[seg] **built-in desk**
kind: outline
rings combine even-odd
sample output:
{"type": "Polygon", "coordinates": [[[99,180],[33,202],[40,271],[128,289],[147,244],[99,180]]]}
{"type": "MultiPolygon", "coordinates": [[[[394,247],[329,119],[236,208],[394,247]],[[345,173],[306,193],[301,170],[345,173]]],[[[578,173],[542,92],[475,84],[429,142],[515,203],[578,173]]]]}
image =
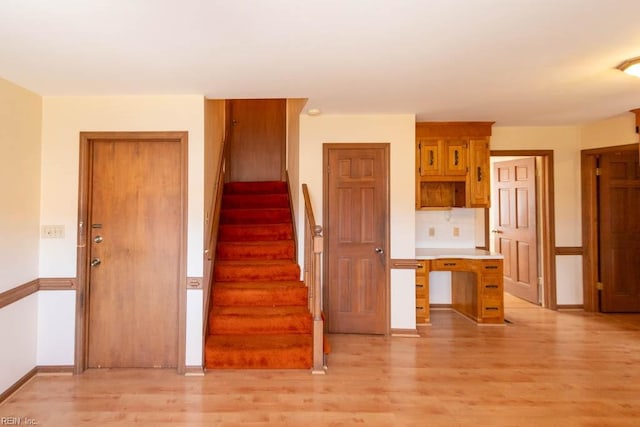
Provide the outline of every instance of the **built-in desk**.
{"type": "Polygon", "coordinates": [[[430,323],[429,296],[429,272],[434,271],[450,271],[452,275],[452,308],[480,324],[504,324],[503,271],[503,262],[502,255],[476,249],[416,249],[416,258],[418,265],[416,272],[416,323],[430,323]]]}

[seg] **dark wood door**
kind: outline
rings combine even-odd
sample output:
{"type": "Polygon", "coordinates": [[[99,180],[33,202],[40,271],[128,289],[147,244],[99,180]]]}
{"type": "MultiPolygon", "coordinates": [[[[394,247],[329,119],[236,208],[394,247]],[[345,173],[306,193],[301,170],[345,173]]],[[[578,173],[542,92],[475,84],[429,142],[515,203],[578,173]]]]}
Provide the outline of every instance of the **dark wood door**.
{"type": "Polygon", "coordinates": [[[389,282],[387,266],[389,209],[388,144],[324,144],[325,183],[324,198],[326,253],[325,311],[328,315],[328,330],[335,333],[387,334],[389,330],[389,282]]]}
{"type": "Polygon", "coordinates": [[[495,163],[493,169],[493,197],[494,227],[493,231],[496,251],[500,252],[504,257],[504,283],[505,291],[515,296],[536,304],[540,303],[538,284],[537,249],[535,157],[520,159],[495,163]]]}
{"type": "Polygon", "coordinates": [[[286,136],[286,99],[251,99],[249,100],[231,100],[229,110],[231,117],[231,127],[229,153],[229,180],[234,181],[275,181],[284,180],[286,136]]]}
{"type": "Polygon", "coordinates": [[[181,207],[181,149],[179,141],[103,141],[95,140],[92,146],[89,219],[90,235],[89,300],[88,367],[177,367],[178,341],[178,295],[180,283],[181,207]]]}
{"type": "Polygon", "coordinates": [[[600,280],[603,284],[601,296],[601,311],[606,312],[640,312],[640,170],[637,150],[601,154],[598,161],[600,172],[599,185],[600,239],[600,280]]]}

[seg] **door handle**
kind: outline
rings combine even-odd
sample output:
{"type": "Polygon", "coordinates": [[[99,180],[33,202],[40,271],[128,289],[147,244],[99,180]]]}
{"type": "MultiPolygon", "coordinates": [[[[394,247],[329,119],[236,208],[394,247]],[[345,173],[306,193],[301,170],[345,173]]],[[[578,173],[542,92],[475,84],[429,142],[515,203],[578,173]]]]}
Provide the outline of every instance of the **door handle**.
{"type": "Polygon", "coordinates": [[[93,258],[90,263],[91,267],[95,267],[101,264],[101,260],[98,258],[93,258]]]}
{"type": "Polygon", "coordinates": [[[503,231],[495,229],[490,231],[493,233],[500,234],[504,233],[503,232],[503,231]]]}
{"type": "Polygon", "coordinates": [[[94,240],[95,243],[101,243],[103,241],[103,237],[99,235],[97,236],[95,236],[93,240],[94,240]]]}
{"type": "Polygon", "coordinates": [[[378,247],[376,249],[375,247],[375,252],[379,254],[383,254],[384,252],[384,250],[382,248],[378,247]]]}

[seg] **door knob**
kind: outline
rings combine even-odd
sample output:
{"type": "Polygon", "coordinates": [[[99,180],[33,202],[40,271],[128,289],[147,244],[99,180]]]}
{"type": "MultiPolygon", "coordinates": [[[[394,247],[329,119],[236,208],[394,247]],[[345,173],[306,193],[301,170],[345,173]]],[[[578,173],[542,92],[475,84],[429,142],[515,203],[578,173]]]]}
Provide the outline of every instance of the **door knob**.
{"type": "Polygon", "coordinates": [[[103,241],[103,237],[99,235],[97,236],[95,236],[93,240],[94,240],[95,243],[101,243],[103,241]]]}
{"type": "Polygon", "coordinates": [[[95,267],[101,264],[101,260],[98,258],[93,258],[91,261],[90,265],[93,267],[95,267]]]}
{"type": "Polygon", "coordinates": [[[378,247],[376,248],[375,249],[376,253],[381,254],[385,253],[384,252],[384,250],[382,248],[378,247]]]}

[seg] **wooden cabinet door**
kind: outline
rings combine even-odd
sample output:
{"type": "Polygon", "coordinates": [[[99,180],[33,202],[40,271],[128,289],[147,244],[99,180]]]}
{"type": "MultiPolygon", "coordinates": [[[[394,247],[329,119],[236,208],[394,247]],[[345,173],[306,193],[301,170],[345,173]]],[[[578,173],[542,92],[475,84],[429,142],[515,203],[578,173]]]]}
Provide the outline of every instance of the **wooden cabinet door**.
{"type": "Polygon", "coordinates": [[[418,174],[421,176],[438,176],[443,174],[441,157],[442,151],[442,141],[431,139],[422,139],[418,141],[417,151],[418,167],[418,174]]]}
{"type": "Polygon", "coordinates": [[[445,159],[444,163],[444,176],[465,176],[468,171],[468,142],[463,139],[450,139],[444,141],[444,155],[445,159]]]}
{"type": "Polygon", "coordinates": [[[489,164],[489,145],[488,140],[469,140],[469,171],[467,183],[467,207],[479,208],[481,207],[490,208],[490,187],[489,164]]]}

